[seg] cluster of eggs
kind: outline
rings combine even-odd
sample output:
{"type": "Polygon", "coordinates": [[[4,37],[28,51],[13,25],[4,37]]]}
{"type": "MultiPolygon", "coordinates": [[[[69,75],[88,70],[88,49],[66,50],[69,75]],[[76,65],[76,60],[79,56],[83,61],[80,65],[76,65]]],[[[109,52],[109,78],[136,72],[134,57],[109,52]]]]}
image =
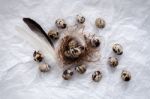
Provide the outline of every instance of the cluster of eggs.
{"type": "Polygon", "coordinates": [[[35,61],[40,63],[42,64],[39,65],[39,70],[42,72],[46,72],[50,71],[51,66],[49,64],[45,63],[41,63],[42,62],[44,58],[43,54],[39,51],[34,51],[33,56],[35,61]]]}
{"type": "MultiPolygon", "coordinates": [[[[121,55],[123,52],[123,47],[119,44],[114,44],[112,48],[113,52],[117,54],[117,55],[121,55]]],[[[121,76],[122,80],[127,81],[129,81],[131,78],[131,73],[129,71],[125,70],[123,70],[121,74],[121,76]]],[[[96,82],[100,81],[102,77],[102,75],[101,71],[97,70],[99,71],[95,71],[92,75],[92,80],[96,82]]],[[[111,67],[116,67],[118,64],[118,59],[115,57],[109,57],[108,62],[111,67]]],[[[69,68],[69,70],[65,70],[63,74],[63,78],[66,80],[70,79],[72,77],[73,73],[73,70],[72,72],[69,68]],[[71,72],[68,72],[66,75],[66,71],[69,71],[71,72]],[[65,78],[69,77],[68,78],[68,79],[65,78]]],[[[85,73],[86,69],[86,66],[84,65],[80,65],[76,67],[75,66],[75,70],[81,74],[85,73]]]]}
{"type": "MultiPolygon", "coordinates": [[[[125,70],[123,70],[121,74],[121,78],[125,81],[129,81],[131,78],[131,73],[129,71],[125,70]]],[[[113,47],[113,51],[119,55],[123,54],[123,50],[122,52],[123,49],[121,45],[117,44],[116,43],[113,47]]]]}
{"type": "MultiPolygon", "coordinates": [[[[112,49],[114,53],[118,55],[122,55],[123,53],[123,48],[120,44],[116,43],[117,44],[113,44],[112,49]]],[[[131,73],[128,71],[127,70],[123,70],[121,74],[121,78],[125,81],[129,81],[131,78],[131,73]]],[[[116,67],[119,63],[117,58],[115,57],[109,57],[108,60],[109,65],[112,67],[116,67]]]]}
{"type": "MultiPolygon", "coordinates": [[[[56,27],[59,29],[63,29],[67,28],[67,24],[65,20],[60,18],[56,20],[55,23],[56,27]]],[[[51,30],[48,32],[48,36],[52,39],[54,39],[54,40],[59,38],[59,36],[60,36],[58,31],[56,30],[51,30]]],[[[106,23],[105,24],[105,20],[101,18],[97,18],[95,21],[95,25],[99,28],[104,28],[106,23]]],[[[85,21],[85,17],[81,15],[76,15],[76,20],[79,24],[83,24],[85,21]]]]}
{"type": "MultiPolygon", "coordinates": [[[[67,69],[63,72],[62,77],[66,80],[72,79],[71,78],[73,75],[73,70],[69,69],[67,69]]],[[[84,65],[79,65],[75,67],[75,71],[76,71],[81,74],[85,73],[86,71],[86,66],[84,65]]]]}
{"type": "MultiPolygon", "coordinates": [[[[57,19],[55,22],[56,27],[59,29],[63,29],[67,28],[67,24],[64,19],[57,19]]],[[[50,30],[48,33],[49,38],[53,39],[54,40],[58,39],[59,37],[60,36],[58,31],[56,30],[50,30]]],[[[76,21],[80,24],[83,24],[85,21],[85,17],[81,15],[77,15],[76,17],[76,21]]]]}
{"type": "Polygon", "coordinates": [[[83,46],[78,43],[79,42],[75,40],[71,40],[68,44],[68,46],[67,51],[66,49],[64,53],[65,57],[72,59],[74,59],[80,57],[80,56],[84,50],[84,46],[83,46]]]}
{"type": "MultiPolygon", "coordinates": [[[[66,80],[67,80],[71,79],[74,73],[73,74],[73,70],[69,69],[68,69],[64,71],[62,75],[62,77],[66,80]]],[[[95,71],[92,75],[92,80],[96,82],[99,82],[100,81],[102,77],[102,73],[99,71],[95,71]]],[[[79,73],[80,74],[82,74],[86,72],[86,66],[84,65],[79,65],[75,67],[75,71],[79,73]]]]}
{"type": "MultiPolygon", "coordinates": [[[[71,57],[75,58],[80,56],[78,55],[80,55],[82,50],[82,46],[78,46],[77,42],[73,40],[69,42],[69,44],[70,50],[65,52],[65,56],[67,57],[71,57]]],[[[69,80],[74,75],[73,70],[69,69],[65,69],[62,75],[62,76],[65,80],[69,80]]],[[[67,25],[64,19],[57,19],[55,22],[56,27],[59,29],[63,29],[67,28],[67,25]]],[[[112,47],[113,52],[118,55],[122,55],[123,53],[123,47],[119,44],[114,44],[112,47]]],[[[101,71],[98,70],[96,71],[92,74],[92,80],[96,82],[100,81],[102,77],[102,75],[101,71]]],[[[104,28],[106,23],[104,19],[100,18],[98,18],[95,20],[95,24],[97,28],[102,28],[100,29],[104,28]]],[[[48,37],[49,37],[54,40],[58,39],[59,37],[60,36],[58,31],[54,30],[50,30],[48,33],[48,37]]],[[[131,79],[131,75],[129,71],[123,70],[121,74],[121,78],[125,81],[129,81],[131,79]]],[[[119,63],[117,58],[115,57],[109,57],[108,60],[109,65],[112,67],[117,67],[117,66],[119,63]]],[[[82,65],[79,65],[75,67],[75,71],[81,74],[85,73],[86,71],[86,67],[83,63],[82,65]]],[[[39,51],[35,51],[33,55],[35,61],[40,62],[43,60],[43,56],[39,51]]],[[[44,64],[40,64],[39,67],[40,71],[42,72],[46,72],[50,70],[51,66],[45,63],[44,64]]],[[[90,42],[93,47],[98,47],[100,44],[99,38],[94,37],[90,42]]],[[[85,21],[85,17],[81,15],[78,15],[76,16],[76,20],[79,24],[83,24],[85,21]]]]}
{"type": "MultiPolygon", "coordinates": [[[[72,79],[71,78],[73,75],[73,70],[69,69],[68,69],[64,71],[62,75],[62,77],[66,80],[72,79]]],[[[121,78],[125,81],[129,81],[131,78],[131,73],[129,71],[125,70],[123,70],[121,74],[121,78]]],[[[122,55],[119,53],[123,53],[123,49],[121,45],[119,44],[114,44],[112,48],[112,49],[114,52],[115,53],[118,55],[122,55]]],[[[43,58],[44,58],[41,52],[37,51],[34,51],[33,56],[35,61],[40,62],[42,62],[43,58]]],[[[102,77],[102,73],[99,71],[95,71],[92,75],[92,80],[96,82],[100,81],[102,77]]],[[[48,72],[50,70],[51,66],[45,63],[39,65],[39,70],[42,72],[48,72]]],[[[111,67],[116,67],[118,64],[118,59],[114,57],[109,57],[108,62],[111,67]]],[[[86,66],[82,64],[83,65],[79,65],[75,67],[75,71],[76,71],[81,74],[85,73],[86,71],[86,66]]]]}

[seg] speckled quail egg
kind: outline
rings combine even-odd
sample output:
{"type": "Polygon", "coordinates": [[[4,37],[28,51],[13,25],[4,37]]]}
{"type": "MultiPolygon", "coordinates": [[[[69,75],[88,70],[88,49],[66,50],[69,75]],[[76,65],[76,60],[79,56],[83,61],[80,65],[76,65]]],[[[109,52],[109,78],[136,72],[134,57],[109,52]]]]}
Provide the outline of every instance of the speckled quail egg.
{"type": "Polygon", "coordinates": [[[76,18],[77,22],[81,24],[83,24],[85,21],[85,17],[81,15],[77,15],[76,18]]]}
{"type": "Polygon", "coordinates": [[[79,47],[75,47],[77,48],[72,48],[70,49],[65,51],[64,53],[65,57],[69,58],[74,59],[78,58],[82,53],[82,49],[79,47]]]}
{"type": "Polygon", "coordinates": [[[78,42],[74,40],[71,40],[68,45],[70,49],[71,48],[76,48],[78,46],[78,42]]]}
{"type": "Polygon", "coordinates": [[[55,25],[59,28],[64,29],[68,26],[67,25],[64,19],[57,19],[55,22],[55,25]]]}
{"type": "Polygon", "coordinates": [[[39,66],[39,70],[42,72],[48,72],[50,70],[51,66],[45,63],[44,64],[40,64],[39,66]]]}
{"type": "Polygon", "coordinates": [[[90,41],[92,46],[92,47],[96,47],[100,46],[100,39],[97,37],[93,37],[93,39],[92,37],[90,41]]]}
{"type": "Polygon", "coordinates": [[[102,73],[99,71],[95,71],[92,75],[92,80],[96,82],[99,82],[100,81],[102,77],[102,73]]]}
{"type": "Polygon", "coordinates": [[[104,19],[100,18],[97,18],[95,21],[95,25],[99,28],[104,28],[106,23],[104,19]]]}
{"type": "Polygon", "coordinates": [[[108,62],[110,66],[115,67],[118,65],[118,59],[114,57],[109,57],[108,62]]]}
{"type": "Polygon", "coordinates": [[[123,47],[119,44],[114,44],[112,47],[113,51],[118,55],[119,55],[123,54],[123,47]]]}
{"type": "Polygon", "coordinates": [[[34,51],[33,56],[35,61],[40,62],[43,60],[43,55],[38,51],[34,51]]]}
{"type": "Polygon", "coordinates": [[[129,81],[131,78],[131,73],[129,71],[125,70],[123,70],[121,74],[121,76],[122,80],[127,81],[129,81]]]}
{"type": "Polygon", "coordinates": [[[52,30],[51,29],[48,33],[48,37],[54,39],[54,40],[59,38],[59,32],[52,30]]]}
{"type": "Polygon", "coordinates": [[[74,48],[70,49],[70,53],[73,59],[74,58],[78,58],[81,54],[82,52],[80,48],[78,47],[76,48],[74,48]]]}
{"type": "Polygon", "coordinates": [[[62,77],[66,80],[72,79],[71,78],[73,75],[73,71],[69,69],[68,69],[64,71],[62,75],[62,77]]]}
{"type": "Polygon", "coordinates": [[[86,66],[84,65],[78,65],[80,66],[76,66],[75,69],[78,73],[82,74],[86,72],[86,66]]]}

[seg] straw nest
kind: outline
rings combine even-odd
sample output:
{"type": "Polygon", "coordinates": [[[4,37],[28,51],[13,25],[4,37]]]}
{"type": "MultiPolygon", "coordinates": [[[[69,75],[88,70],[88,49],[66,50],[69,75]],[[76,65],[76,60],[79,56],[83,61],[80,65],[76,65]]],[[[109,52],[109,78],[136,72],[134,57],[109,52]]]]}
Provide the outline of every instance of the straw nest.
{"type": "Polygon", "coordinates": [[[60,40],[60,42],[57,50],[58,58],[63,65],[64,66],[68,66],[75,65],[84,64],[88,62],[91,62],[98,61],[100,57],[99,50],[99,48],[93,48],[91,44],[91,39],[92,39],[90,35],[88,36],[87,36],[81,32],[77,30],[72,31],[68,31],[68,29],[65,34],[60,40]],[[75,48],[80,49],[76,52],[80,52],[75,58],[74,55],[72,51],[71,52],[70,50],[74,49],[75,48]],[[74,47],[73,49],[72,46],[70,46],[70,42],[73,41],[75,42],[74,46],[75,45],[74,47]],[[69,51],[70,56],[70,57],[66,55],[66,51],[67,52],[69,51]]]}

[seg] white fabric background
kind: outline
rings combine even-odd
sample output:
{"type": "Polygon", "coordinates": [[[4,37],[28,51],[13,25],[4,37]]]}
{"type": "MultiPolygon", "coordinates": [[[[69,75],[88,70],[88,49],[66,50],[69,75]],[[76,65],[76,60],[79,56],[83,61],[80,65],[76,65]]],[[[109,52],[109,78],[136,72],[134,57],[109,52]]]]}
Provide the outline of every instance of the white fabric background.
{"type": "Polygon", "coordinates": [[[150,44],[150,0],[0,0],[0,68],[0,99],[68,99],[127,99],[149,99],[150,95],[150,65],[149,67],[150,59],[150,50],[149,52],[150,44]],[[28,27],[23,23],[22,18],[25,17],[29,17],[35,20],[47,31],[54,26],[54,23],[57,18],[65,18],[69,25],[74,24],[76,14],[83,14],[86,18],[86,26],[85,31],[95,33],[103,37],[101,48],[101,60],[98,62],[89,65],[86,73],[82,75],[75,74],[72,79],[68,81],[64,81],[61,76],[63,70],[56,64],[51,51],[44,53],[46,62],[52,65],[52,70],[48,73],[40,73],[38,69],[38,63],[34,62],[32,55],[34,50],[37,49],[44,51],[47,46],[43,44],[39,44],[37,39],[32,39],[28,38],[28,36],[32,38],[29,34],[32,33],[28,27]],[[111,48],[112,44],[116,42],[122,44],[124,48],[124,54],[119,57],[119,66],[115,69],[110,68],[107,64],[107,58],[113,55],[111,48]],[[101,30],[96,29],[94,22],[97,17],[101,17],[105,19],[107,24],[105,29],[101,30]],[[130,71],[132,75],[132,80],[127,83],[122,81],[120,77],[121,72],[124,68],[130,71]],[[98,83],[93,82],[91,79],[91,75],[94,71],[99,69],[103,72],[103,76],[102,80],[98,83]],[[18,28],[23,29],[27,32],[19,31],[18,32],[18,28]],[[27,36],[24,36],[25,33],[28,33],[27,36]]]}

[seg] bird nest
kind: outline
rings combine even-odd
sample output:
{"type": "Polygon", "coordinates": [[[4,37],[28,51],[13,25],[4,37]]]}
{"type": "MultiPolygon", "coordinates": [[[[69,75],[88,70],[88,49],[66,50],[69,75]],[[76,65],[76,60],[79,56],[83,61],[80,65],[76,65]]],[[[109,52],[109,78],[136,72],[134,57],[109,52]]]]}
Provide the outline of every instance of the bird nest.
{"type": "Polygon", "coordinates": [[[81,32],[77,30],[71,31],[66,30],[67,34],[66,32],[65,35],[61,38],[60,43],[58,49],[58,57],[61,63],[63,63],[63,66],[71,65],[75,65],[84,64],[87,62],[93,62],[98,61],[100,56],[99,52],[99,48],[93,47],[91,41],[93,36],[87,36],[81,32]]]}

